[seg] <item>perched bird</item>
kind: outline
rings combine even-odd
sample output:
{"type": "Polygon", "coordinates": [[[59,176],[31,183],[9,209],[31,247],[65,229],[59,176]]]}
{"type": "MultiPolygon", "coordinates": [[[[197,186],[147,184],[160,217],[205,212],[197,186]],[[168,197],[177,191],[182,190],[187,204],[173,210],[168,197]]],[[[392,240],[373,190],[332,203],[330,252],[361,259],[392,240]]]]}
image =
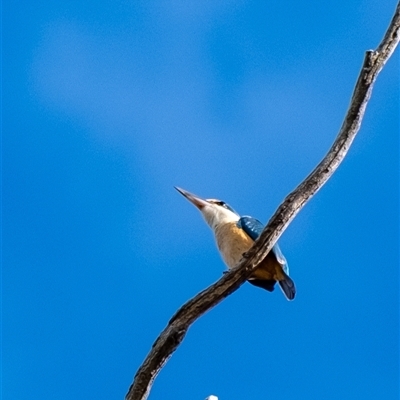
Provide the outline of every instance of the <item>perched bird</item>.
{"type": "MultiPolygon", "coordinates": [[[[214,233],[218,248],[224,261],[229,268],[235,267],[241,259],[244,253],[250,249],[263,230],[263,225],[257,219],[247,216],[240,217],[229,205],[222,201],[214,199],[203,199],[188,192],[180,188],[176,187],[174,188],[199,209],[208,225],[210,226],[214,233]]],[[[280,249],[277,243],[247,281],[250,283],[271,292],[274,290],[275,283],[278,282],[284,294],[288,300],[293,300],[295,296],[296,291],[294,283],[289,276],[289,271],[287,262],[280,249]]]]}

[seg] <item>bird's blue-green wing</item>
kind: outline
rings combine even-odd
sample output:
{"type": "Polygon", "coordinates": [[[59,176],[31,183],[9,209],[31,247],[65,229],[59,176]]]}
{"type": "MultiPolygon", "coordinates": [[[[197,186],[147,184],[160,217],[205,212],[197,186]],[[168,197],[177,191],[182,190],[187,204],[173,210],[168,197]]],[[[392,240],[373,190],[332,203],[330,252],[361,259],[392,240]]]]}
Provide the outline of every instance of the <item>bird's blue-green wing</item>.
{"type": "Polygon", "coordinates": [[[289,269],[287,261],[282,252],[277,242],[272,249],[273,253],[274,253],[277,260],[286,274],[289,275],[289,269]]]}
{"type": "MultiPolygon", "coordinates": [[[[263,224],[255,218],[248,216],[244,216],[239,219],[238,223],[238,227],[244,230],[244,231],[249,237],[255,241],[260,235],[264,228],[263,224]]],[[[276,243],[272,249],[272,251],[276,258],[279,263],[286,274],[289,274],[289,270],[287,262],[280,249],[279,245],[276,243]]]]}
{"type": "Polygon", "coordinates": [[[239,228],[243,229],[243,230],[251,239],[255,241],[260,235],[264,227],[262,223],[256,219],[252,217],[246,216],[242,216],[239,220],[237,224],[239,228]]]}
{"type": "MultiPolygon", "coordinates": [[[[283,292],[288,300],[293,300],[295,296],[296,291],[294,283],[289,276],[289,269],[288,264],[277,242],[273,247],[270,253],[274,255],[277,262],[278,262],[285,274],[284,279],[280,280],[279,284],[283,292]]],[[[255,240],[259,237],[264,228],[261,222],[254,218],[246,216],[240,218],[237,225],[252,239],[255,240]]],[[[268,281],[268,287],[265,286],[265,282],[261,280],[256,280],[256,282],[249,280],[249,282],[268,290],[272,291],[273,287],[274,281],[268,281]]]]}

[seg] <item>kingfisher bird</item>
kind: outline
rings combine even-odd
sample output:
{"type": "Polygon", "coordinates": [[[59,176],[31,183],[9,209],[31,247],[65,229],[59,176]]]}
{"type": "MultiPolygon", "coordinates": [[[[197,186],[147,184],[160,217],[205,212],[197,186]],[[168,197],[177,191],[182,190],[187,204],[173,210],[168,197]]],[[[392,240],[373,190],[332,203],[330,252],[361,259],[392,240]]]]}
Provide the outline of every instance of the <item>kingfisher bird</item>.
{"type": "MultiPolygon", "coordinates": [[[[263,229],[262,223],[256,219],[249,216],[244,216],[240,217],[236,211],[223,201],[215,199],[204,199],[178,187],[174,188],[199,209],[207,223],[214,233],[217,245],[223,260],[229,269],[234,268],[239,262],[243,256],[252,246],[254,242],[260,235],[263,229]]],[[[296,293],[295,285],[293,281],[289,276],[289,270],[287,262],[280,249],[276,243],[266,257],[248,279],[248,282],[256,286],[272,292],[277,281],[285,296],[289,300],[293,300],[296,293]]]]}

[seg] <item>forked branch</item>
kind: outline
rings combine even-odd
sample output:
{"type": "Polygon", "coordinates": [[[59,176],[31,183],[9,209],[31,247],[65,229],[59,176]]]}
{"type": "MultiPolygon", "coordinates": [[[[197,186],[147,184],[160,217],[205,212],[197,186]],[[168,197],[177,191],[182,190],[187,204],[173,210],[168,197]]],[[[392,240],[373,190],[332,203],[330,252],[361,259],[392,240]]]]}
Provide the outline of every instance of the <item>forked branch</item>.
{"type": "Polygon", "coordinates": [[[336,170],[347,153],[359,129],[375,81],[379,73],[395,49],[399,41],[400,21],[400,2],[397,7],[393,18],[381,43],[376,50],[366,52],[364,61],[355,87],[348,111],[338,135],[330,150],[321,162],[303,182],[291,193],[284,200],[270,220],[259,238],[238,265],[228,273],[223,275],[218,281],[201,292],[182,306],[172,318],[156,340],[145,360],[136,373],[134,380],[126,396],[126,400],[146,400],[154,380],[161,369],[182,341],[188,329],[193,322],[241,286],[266,256],[286,228],[305,204],[324,184],[336,170]]]}

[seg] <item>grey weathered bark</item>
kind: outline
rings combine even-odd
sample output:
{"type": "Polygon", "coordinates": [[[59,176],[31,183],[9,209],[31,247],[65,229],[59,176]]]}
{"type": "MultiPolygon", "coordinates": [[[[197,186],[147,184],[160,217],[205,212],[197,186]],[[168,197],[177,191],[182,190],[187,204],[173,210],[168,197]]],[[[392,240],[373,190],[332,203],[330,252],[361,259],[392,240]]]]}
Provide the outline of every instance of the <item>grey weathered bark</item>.
{"type": "Polygon", "coordinates": [[[156,340],[145,360],[138,370],[126,396],[126,400],[143,400],[147,398],[154,380],[161,369],[182,341],[188,329],[193,322],[241,286],[265,257],[286,228],[309,199],[317,192],[336,170],[348,151],[359,129],[375,81],[379,73],[395,49],[399,41],[400,19],[400,2],[396,8],[394,16],[382,41],[376,50],[366,52],[364,61],[353,94],[348,111],[338,135],[327,155],[305,180],[291,193],[284,200],[270,220],[259,238],[241,261],[238,266],[222,276],[218,281],[201,292],[182,306],[172,318],[156,340]]]}

